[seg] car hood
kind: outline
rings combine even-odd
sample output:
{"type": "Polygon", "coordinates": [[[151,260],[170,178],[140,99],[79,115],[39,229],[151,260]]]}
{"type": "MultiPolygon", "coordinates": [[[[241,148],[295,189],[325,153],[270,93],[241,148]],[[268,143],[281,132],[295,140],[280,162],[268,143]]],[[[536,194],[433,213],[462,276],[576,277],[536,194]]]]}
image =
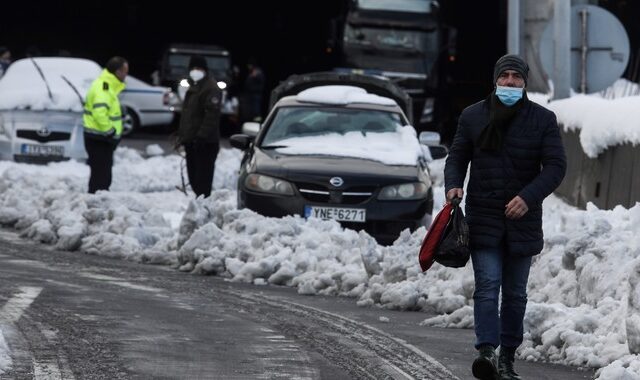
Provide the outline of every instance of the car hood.
{"type": "Polygon", "coordinates": [[[289,180],[293,182],[310,182],[326,184],[329,178],[340,177],[345,181],[345,186],[349,186],[349,181],[353,180],[359,185],[372,185],[377,186],[407,182],[418,181],[420,177],[418,166],[408,166],[390,165],[371,160],[357,158],[314,155],[287,155],[271,150],[263,150],[257,149],[250,164],[250,172],[255,172],[289,180]]]}

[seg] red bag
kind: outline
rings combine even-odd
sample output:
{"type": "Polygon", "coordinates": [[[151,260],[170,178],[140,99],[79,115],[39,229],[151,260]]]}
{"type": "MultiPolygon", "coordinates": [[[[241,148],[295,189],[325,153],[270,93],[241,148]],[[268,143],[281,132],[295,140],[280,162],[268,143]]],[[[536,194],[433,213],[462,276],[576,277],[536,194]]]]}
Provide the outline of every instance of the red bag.
{"type": "Polygon", "coordinates": [[[452,215],[452,212],[455,206],[451,203],[447,203],[441,211],[437,215],[433,221],[423,241],[419,254],[419,261],[422,271],[428,270],[432,265],[435,259],[435,254],[439,244],[442,240],[444,233],[452,215]]]}

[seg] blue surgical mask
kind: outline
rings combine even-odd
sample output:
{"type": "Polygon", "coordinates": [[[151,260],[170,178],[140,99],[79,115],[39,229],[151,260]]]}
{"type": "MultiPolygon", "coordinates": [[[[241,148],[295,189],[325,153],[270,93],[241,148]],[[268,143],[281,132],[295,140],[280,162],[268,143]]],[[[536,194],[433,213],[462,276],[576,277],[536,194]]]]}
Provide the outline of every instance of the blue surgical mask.
{"type": "Polygon", "coordinates": [[[504,105],[509,106],[513,105],[523,97],[523,88],[516,87],[496,86],[495,94],[500,100],[504,105]]]}

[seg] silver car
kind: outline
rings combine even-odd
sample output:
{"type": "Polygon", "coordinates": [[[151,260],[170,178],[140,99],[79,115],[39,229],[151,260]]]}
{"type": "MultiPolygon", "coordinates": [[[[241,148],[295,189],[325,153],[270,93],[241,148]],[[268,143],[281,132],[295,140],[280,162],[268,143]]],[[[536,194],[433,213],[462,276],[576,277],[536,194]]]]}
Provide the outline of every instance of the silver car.
{"type": "Polygon", "coordinates": [[[153,86],[128,74],[126,81],[126,88],[120,93],[120,102],[123,109],[123,136],[128,135],[140,127],[169,125],[173,121],[176,108],[180,106],[180,101],[176,94],[167,87],[153,86]]]}
{"type": "Polygon", "coordinates": [[[82,117],[84,97],[93,80],[101,73],[101,67],[93,61],[75,58],[23,58],[12,64],[0,81],[0,159],[32,163],[43,163],[73,159],[84,162],[87,157],[84,147],[82,117]]]}

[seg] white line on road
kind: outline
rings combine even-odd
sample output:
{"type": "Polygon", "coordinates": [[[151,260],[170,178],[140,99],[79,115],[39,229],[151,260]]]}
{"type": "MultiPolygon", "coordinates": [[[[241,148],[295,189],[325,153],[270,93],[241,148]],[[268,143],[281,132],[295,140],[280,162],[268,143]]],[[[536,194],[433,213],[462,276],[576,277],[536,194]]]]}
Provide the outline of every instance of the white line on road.
{"type": "Polygon", "coordinates": [[[0,373],[2,373],[6,370],[11,367],[12,363],[11,354],[9,348],[5,343],[3,329],[8,329],[19,320],[24,312],[31,304],[35,298],[39,295],[42,290],[42,287],[20,287],[20,293],[9,299],[0,311],[0,334],[2,334],[2,343],[4,343],[3,347],[0,347],[0,373]]]}
{"type": "Polygon", "coordinates": [[[17,294],[7,301],[0,311],[0,321],[13,324],[19,320],[23,313],[40,293],[43,289],[40,287],[19,287],[21,293],[17,294]]]}
{"type": "MultiPolygon", "coordinates": [[[[0,320],[2,324],[11,325],[19,321],[25,311],[39,295],[43,291],[41,287],[26,287],[19,287],[20,292],[9,299],[5,305],[0,310],[0,320]]],[[[34,373],[34,379],[50,380],[67,379],[74,379],[73,374],[68,370],[60,370],[59,363],[63,363],[63,366],[67,364],[66,358],[63,356],[54,357],[39,361],[32,357],[34,373]]],[[[42,330],[44,337],[48,337],[42,330]]]]}
{"type": "Polygon", "coordinates": [[[78,272],[77,274],[82,276],[86,278],[98,280],[103,281],[119,286],[127,288],[136,290],[140,290],[149,292],[158,293],[162,292],[162,289],[141,285],[135,284],[128,282],[123,279],[106,275],[88,272],[78,272]]]}

